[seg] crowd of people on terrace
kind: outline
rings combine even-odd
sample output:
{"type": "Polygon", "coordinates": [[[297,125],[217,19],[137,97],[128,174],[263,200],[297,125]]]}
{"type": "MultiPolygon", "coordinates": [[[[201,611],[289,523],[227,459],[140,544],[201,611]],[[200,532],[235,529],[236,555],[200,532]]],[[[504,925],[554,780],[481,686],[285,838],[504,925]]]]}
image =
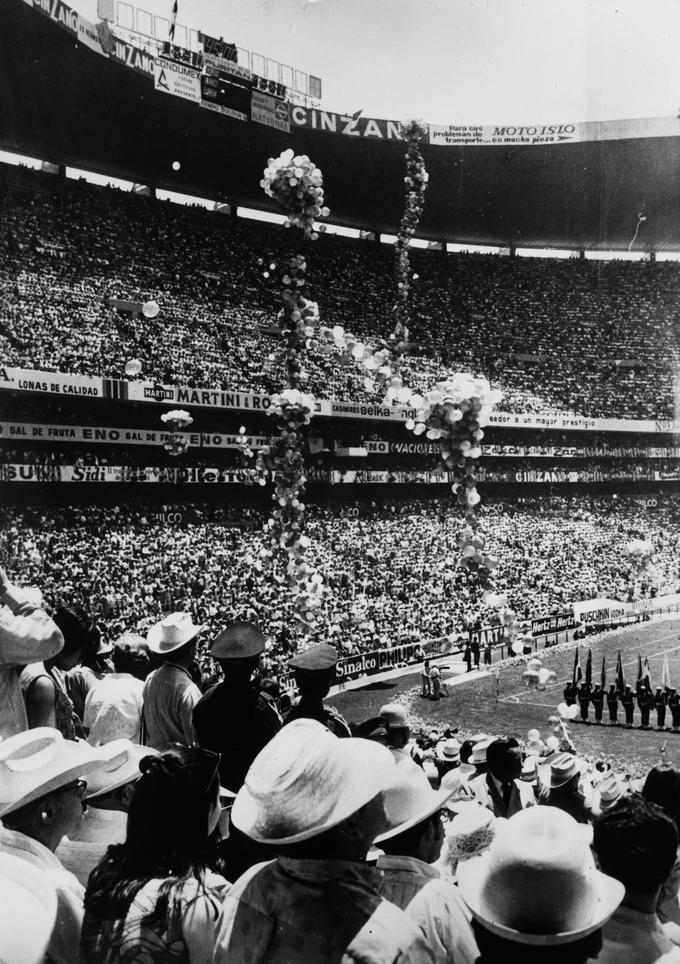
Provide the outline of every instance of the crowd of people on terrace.
{"type": "Polygon", "coordinates": [[[336,675],[338,651],[326,641],[306,646],[286,662],[296,687],[284,696],[262,669],[269,636],[259,625],[224,612],[211,633],[184,611],[168,613],[141,634],[124,634],[106,646],[92,616],[80,607],[46,607],[39,586],[19,587],[0,569],[0,959],[11,964],[123,964],[132,960],[194,964],[429,964],[496,964],[516,960],[565,964],[677,964],[680,960],[680,772],[662,759],[639,781],[581,757],[566,723],[566,706],[522,739],[481,732],[460,739],[456,728],[416,732],[405,703],[386,703],[373,718],[348,721],[325,700],[336,675]],[[208,685],[195,666],[199,645],[208,649],[220,672],[208,685]]]}
{"type": "MultiPolygon", "coordinates": [[[[22,585],[39,584],[50,605],[81,605],[96,616],[108,640],[126,631],[141,632],[171,609],[187,608],[197,622],[216,630],[224,612],[267,625],[271,638],[268,659],[284,659],[297,642],[293,603],[278,566],[268,572],[260,569],[260,552],[269,545],[263,526],[269,510],[265,507],[177,505],[164,514],[158,506],[129,504],[120,506],[0,508],[0,536],[3,555],[22,585]]],[[[452,503],[411,498],[308,507],[307,531],[311,539],[311,560],[327,586],[323,615],[311,638],[332,640],[344,655],[449,636],[464,638],[471,627],[497,622],[500,613],[487,605],[474,580],[457,563],[461,516],[452,503]]],[[[521,620],[565,612],[576,600],[603,597],[624,600],[677,590],[679,583],[680,504],[671,498],[651,510],[630,498],[526,498],[510,503],[483,503],[478,516],[490,553],[498,558],[497,588],[521,620]],[[644,536],[655,545],[651,568],[639,576],[625,553],[628,541],[644,536]]]]}
{"type": "MultiPolygon", "coordinates": [[[[134,357],[142,362],[141,377],[155,381],[247,391],[276,392],[285,381],[279,338],[270,332],[279,306],[280,268],[286,256],[304,250],[308,265],[306,294],[318,302],[323,325],[340,325],[368,340],[389,335],[394,294],[392,246],[327,235],[311,246],[281,229],[82,183],[25,173],[22,191],[12,184],[0,187],[0,354],[6,363],[19,367],[124,378],[125,363],[134,357]],[[109,305],[110,298],[142,302],[155,299],[162,310],[155,319],[118,311],[109,305]]],[[[485,375],[504,392],[504,410],[641,418],[673,416],[680,271],[677,265],[563,261],[446,254],[413,249],[411,352],[404,361],[403,376],[413,389],[426,390],[446,371],[462,369],[485,375]]],[[[327,354],[313,348],[306,363],[306,388],[318,396],[377,402],[363,387],[364,375],[332,347],[327,354]]]]}

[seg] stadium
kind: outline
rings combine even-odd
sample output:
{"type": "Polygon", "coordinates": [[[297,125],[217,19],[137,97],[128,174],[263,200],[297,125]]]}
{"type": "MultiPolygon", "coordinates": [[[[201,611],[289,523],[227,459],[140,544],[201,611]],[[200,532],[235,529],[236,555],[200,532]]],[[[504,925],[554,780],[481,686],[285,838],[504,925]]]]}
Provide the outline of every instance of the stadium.
{"type": "MultiPolygon", "coordinates": [[[[330,731],[406,752],[390,735],[394,714],[408,718],[408,754],[436,793],[444,792],[448,753],[480,779],[487,771],[481,748],[495,738],[526,768],[547,773],[545,788],[534,779],[536,802],[546,804],[556,757],[578,762],[585,824],[602,815],[603,780],[636,801],[651,768],[678,774],[676,820],[680,812],[680,285],[680,115],[522,123],[443,123],[369,116],[325,102],[323,78],[251,51],[178,21],[178,2],[159,16],[116,0],[98,0],[96,20],[60,0],[1,0],[0,25],[0,585],[8,629],[0,622],[0,819],[25,812],[28,797],[14,794],[13,747],[52,730],[90,753],[95,743],[88,709],[98,685],[123,674],[110,654],[144,649],[136,727],[109,735],[159,752],[221,753],[216,772],[231,801],[223,808],[220,880],[231,882],[274,850],[249,851],[278,837],[246,826],[244,788],[254,809],[257,762],[273,775],[287,748],[268,759],[268,749],[310,715],[330,731]],[[148,693],[168,665],[184,675],[181,706],[163,710],[172,737],[154,738],[161,718],[148,693]],[[20,620],[43,619],[31,656],[20,620]],[[253,753],[224,733],[244,729],[253,753]],[[279,723],[255,744],[267,713],[279,723]],[[58,635],[61,654],[39,650],[58,635]],[[232,703],[215,710],[223,686],[232,703]]],[[[70,948],[56,946],[49,906],[40,916],[49,960],[123,961],[106,943],[123,939],[100,907],[116,868],[85,864],[74,832],[70,852],[55,851],[84,887],[70,948]]],[[[271,949],[247,958],[226,902],[215,928],[178,937],[176,960],[335,961],[330,951],[271,949]]],[[[337,960],[454,960],[453,949],[435,950],[414,945],[403,957],[337,956],[337,960]]],[[[680,924],[677,883],[659,902],[654,927],[680,924]]],[[[496,960],[478,933],[488,919],[468,898],[460,886],[483,961],[496,960]]],[[[564,960],[590,960],[585,928],[572,927],[564,960]]],[[[145,758],[134,771],[140,788],[160,776],[145,758]]],[[[183,758],[162,774],[169,795],[179,767],[200,766],[183,758]]],[[[291,757],[293,770],[318,738],[311,732],[291,757]]],[[[460,938],[455,960],[475,960],[460,938]]],[[[664,930],[670,961],[680,941],[664,930]]],[[[150,924],[132,928],[142,947],[150,924]]]]}

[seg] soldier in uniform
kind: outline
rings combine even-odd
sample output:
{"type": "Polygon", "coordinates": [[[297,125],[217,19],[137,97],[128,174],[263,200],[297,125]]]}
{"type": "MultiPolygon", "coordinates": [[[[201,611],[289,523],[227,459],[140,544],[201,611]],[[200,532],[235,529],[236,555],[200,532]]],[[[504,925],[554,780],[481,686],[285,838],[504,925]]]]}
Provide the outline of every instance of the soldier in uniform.
{"type": "Polygon", "coordinates": [[[588,708],[591,697],[590,688],[584,681],[577,690],[577,695],[579,706],[580,704],[581,718],[582,722],[588,723],[588,708]]]}
{"type": "Polygon", "coordinates": [[[611,684],[606,697],[609,715],[610,725],[617,725],[618,709],[618,696],[615,684],[611,684]]]}
{"type": "Polygon", "coordinates": [[[645,686],[641,686],[638,691],[637,701],[641,716],[641,728],[649,728],[649,720],[653,699],[653,695],[649,689],[645,686]]]}
{"type": "Polygon", "coordinates": [[[335,680],[338,655],[334,647],[324,642],[312,646],[287,662],[293,672],[300,694],[299,702],[289,710],[284,719],[284,725],[301,718],[309,718],[317,720],[338,737],[351,737],[351,732],[347,723],[334,707],[325,705],[324,700],[335,680]]]}
{"type": "Polygon", "coordinates": [[[576,694],[577,690],[576,686],[573,682],[567,681],[564,688],[564,699],[567,705],[574,705],[576,701],[576,694]]]}
{"type": "Polygon", "coordinates": [[[624,693],[621,696],[621,702],[624,708],[626,723],[626,727],[632,727],[635,701],[634,695],[632,692],[630,685],[626,685],[624,693]]]}
{"type": "Polygon", "coordinates": [[[667,695],[663,692],[661,687],[657,687],[656,692],[653,698],[657,716],[657,729],[661,730],[665,728],[665,723],[667,699],[667,695]]]}
{"type": "Polygon", "coordinates": [[[602,725],[602,721],[604,701],[604,692],[599,684],[595,684],[591,697],[591,701],[594,708],[596,724],[602,725]]]}
{"type": "Polygon", "coordinates": [[[668,704],[671,714],[673,731],[680,728],[680,697],[675,688],[671,688],[668,699],[668,704]]]}
{"type": "Polygon", "coordinates": [[[209,688],[196,705],[193,712],[193,722],[199,746],[221,754],[219,769],[221,785],[236,793],[243,784],[247,772],[256,756],[282,726],[281,718],[270,700],[266,698],[252,682],[252,678],[260,663],[260,657],[265,648],[265,637],[258,627],[248,622],[240,622],[227,627],[212,644],[211,653],[222,669],[224,680],[209,688]]]}

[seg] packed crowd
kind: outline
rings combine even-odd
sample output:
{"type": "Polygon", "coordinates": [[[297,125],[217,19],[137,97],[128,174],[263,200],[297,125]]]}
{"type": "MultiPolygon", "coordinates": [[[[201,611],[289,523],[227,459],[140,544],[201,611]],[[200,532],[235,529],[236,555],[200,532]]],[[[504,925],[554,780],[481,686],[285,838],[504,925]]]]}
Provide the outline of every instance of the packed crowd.
{"type": "MultiPolygon", "coordinates": [[[[21,190],[9,183],[0,189],[0,353],[6,362],[19,367],[121,377],[131,357],[142,361],[142,377],[152,380],[247,391],[278,391],[284,382],[284,368],[272,327],[278,309],[279,263],[290,252],[291,236],[282,230],[128,194],[25,172],[21,190]],[[109,306],[110,298],[141,302],[155,298],[162,310],[153,320],[109,306]]],[[[450,255],[413,250],[412,334],[413,353],[405,358],[403,375],[412,388],[426,389],[446,370],[463,368],[487,375],[505,394],[505,410],[618,417],[664,417],[673,416],[680,270],[675,264],[635,264],[450,255]]],[[[388,335],[393,298],[392,247],[326,235],[308,251],[307,291],[319,304],[323,324],[344,326],[364,338],[388,335]]],[[[335,350],[309,352],[306,387],[315,395],[375,401],[363,388],[363,376],[335,350]]]]}
{"type": "MultiPolygon", "coordinates": [[[[108,639],[128,630],[143,631],[165,612],[184,607],[213,632],[226,612],[267,625],[272,638],[271,658],[285,657],[296,639],[292,600],[279,570],[263,571],[258,560],[265,545],[266,508],[183,505],[173,507],[175,525],[150,504],[77,508],[0,508],[0,533],[3,555],[22,585],[40,584],[50,605],[82,605],[97,616],[108,639]]],[[[463,633],[479,621],[485,626],[498,619],[498,611],[489,607],[465,569],[457,568],[460,517],[452,504],[411,499],[309,507],[307,531],[312,541],[313,561],[328,587],[322,617],[313,638],[334,640],[344,655],[463,633]]],[[[627,600],[639,595],[675,591],[680,583],[678,552],[680,506],[672,499],[651,510],[628,498],[554,499],[522,499],[513,504],[488,503],[480,510],[480,523],[491,553],[499,559],[498,590],[522,619],[563,612],[576,600],[603,597],[627,600]],[[652,565],[642,574],[634,571],[624,549],[630,539],[642,536],[653,541],[652,565]]]]}
{"type": "Polygon", "coordinates": [[[152,625],[145,636],[126,634],[106,646],[93,618],[81,608],[59,608],[49,617],[38,587],[21,590],[0,570],[0,888],[0,958],[10,964],[123,964],[131,960],[226,964],[428,964],[500,964],[507,961],[619,964],[677,964],[680,960],[680,772],[662,761],[636,782],[579,756],[561,709],[549,719],[551,736],[531,729],[524,740],[481,732],[459,741],[456,729],[413,733],[404,705],[386,703],[375,717],[349,723],[325,701],[335,677],[338,651],[326,642],[311,645],[287,661],[298,691],[285,701],[262,667],[267,638],[253,622],[225,620],[209,642],[220,676],[207,684],[195,663],[202,630],[187,612],[173,612],[152,625]]]}

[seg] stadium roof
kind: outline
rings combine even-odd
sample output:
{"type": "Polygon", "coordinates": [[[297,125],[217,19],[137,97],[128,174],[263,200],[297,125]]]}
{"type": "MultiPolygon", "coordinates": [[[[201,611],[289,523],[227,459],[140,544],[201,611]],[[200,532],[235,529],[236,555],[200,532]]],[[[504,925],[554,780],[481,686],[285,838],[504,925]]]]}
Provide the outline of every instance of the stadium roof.
{"type": "MultiPolygon", "coordinates": [[[[235,118],[155,88],[152,59],[120,44],[105,57],[94,27],[59,0],[2,0],[0,7],[0,148],[171,190],[258,208],[274,209],[258,185],[267,159],[288,147],[310,156],[324,173],[326,197],[336,224],[396,234],[403,207],[404,147],[397,137],[397,122],[348,117],[299,107],[290,110],[291,132],[235,118]],[[179,174],[172,171],[174,160],[181,163],[179,174]]],[[[534,128],[434,128],[423,150],[430,180],[419,236],[433,240],[518,247],[561,247],[626,251],[637,231],[635,250],[680,250],[680,119],[538,126],[534,128]]]]}

